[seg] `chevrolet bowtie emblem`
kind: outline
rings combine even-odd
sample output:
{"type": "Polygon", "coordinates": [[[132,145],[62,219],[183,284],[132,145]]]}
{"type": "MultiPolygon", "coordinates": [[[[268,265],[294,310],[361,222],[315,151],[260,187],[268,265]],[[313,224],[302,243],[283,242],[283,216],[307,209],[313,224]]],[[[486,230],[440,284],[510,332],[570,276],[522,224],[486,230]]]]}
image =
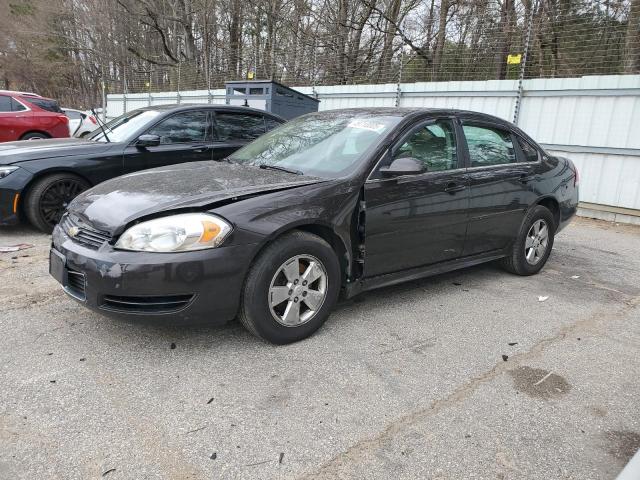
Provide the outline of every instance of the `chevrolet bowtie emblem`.
{"type": "Polygon", "coordinates": [[[80,230],[77,226],[73,226],[69,228],[68,231],[69,236],[74,237],[75,237],[79,234],[80,230]]]}

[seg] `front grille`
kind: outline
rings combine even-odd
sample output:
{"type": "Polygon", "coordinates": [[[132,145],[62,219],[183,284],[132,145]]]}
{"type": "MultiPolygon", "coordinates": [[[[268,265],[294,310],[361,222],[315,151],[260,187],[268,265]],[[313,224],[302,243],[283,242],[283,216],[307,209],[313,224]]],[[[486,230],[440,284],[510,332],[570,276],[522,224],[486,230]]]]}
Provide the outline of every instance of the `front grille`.
{"type": "Polygon", "coordinates": [[[105,243],[109,241],[111,237],[108,233],[97,230],[76,219],[69,215],[65,215],[61,222],[61,226],[67,235],[75,242],[93,249],[97,249],[105,243]]]}
{"type": "Polygon", "coordinates": [[[83,273],[79,272],[69,269],[67,269],[67,284],[66,286],[70,293],[76,297],[82,300],[86,299],[85,288],[85,276],[83,273]]]}
{"type": "Polygon", "coordinates": [[[184,308],[190,303],[194,295],[149,296],[123,296],[105,295],[102,300],[101,308],[114,311],[136,313],[166,313],[175,312],[184,308]]]}

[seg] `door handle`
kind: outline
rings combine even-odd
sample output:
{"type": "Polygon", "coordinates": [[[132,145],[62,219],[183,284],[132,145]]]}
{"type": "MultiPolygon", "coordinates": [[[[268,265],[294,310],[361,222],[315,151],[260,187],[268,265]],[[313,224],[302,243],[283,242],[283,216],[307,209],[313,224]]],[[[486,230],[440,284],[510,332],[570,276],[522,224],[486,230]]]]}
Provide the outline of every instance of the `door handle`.
{"type": "Polygon", "coordinates": [[[446,186],[444,190],[446,192],[453,195],[457,192],[462,191],[466,189],[466,185],[453,182],[449,182],[446,186]]]}
{"type": "Polygon", "coordinates": [[[193,146],[189,149],[192,151],[196,153],[201,153],[209,150],[211,148],[208,146],[204,145],[201,145],[197,146],[193,146]]]}

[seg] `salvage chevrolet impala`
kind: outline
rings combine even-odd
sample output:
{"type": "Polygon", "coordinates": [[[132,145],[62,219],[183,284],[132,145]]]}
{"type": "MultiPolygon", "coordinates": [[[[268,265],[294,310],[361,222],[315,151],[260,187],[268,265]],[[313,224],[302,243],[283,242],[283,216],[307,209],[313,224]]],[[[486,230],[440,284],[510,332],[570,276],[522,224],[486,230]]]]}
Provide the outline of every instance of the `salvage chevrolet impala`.
{"type": "Polygon", "coordinates": [[[54,232],[49,271],[64,287],[65,292],[86,306],[106,314],[178,322],[207,321],[220,324],[236,317],[254,334],[273,343],[284,344],[308,337],[325,322],[341,293],[346,298],[366,290],[498,259],[506,270],[521,275],[537,274],[547,261],[556,235],[575,215],[578,199],[578,173],[570,160],[548,154],[520,129],[496,117],[464,111],[411,109],[353,109],[310,114],[275,129],[221,161],[207,161],[141,171],[102,183],[76,197],[54,232]]]}

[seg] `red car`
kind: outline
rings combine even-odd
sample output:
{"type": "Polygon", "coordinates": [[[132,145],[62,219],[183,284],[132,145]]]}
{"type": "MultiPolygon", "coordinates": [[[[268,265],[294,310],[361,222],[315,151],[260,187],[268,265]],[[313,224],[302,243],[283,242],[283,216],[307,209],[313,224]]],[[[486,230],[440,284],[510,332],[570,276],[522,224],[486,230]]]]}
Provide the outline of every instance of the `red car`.
{"type": "Polygon", "coordinates": [[[49,138],[60,138],[69,137],[69,119],[62,111],[56,101],[35,94],[0,90],[0,142],[49,138]]]}

